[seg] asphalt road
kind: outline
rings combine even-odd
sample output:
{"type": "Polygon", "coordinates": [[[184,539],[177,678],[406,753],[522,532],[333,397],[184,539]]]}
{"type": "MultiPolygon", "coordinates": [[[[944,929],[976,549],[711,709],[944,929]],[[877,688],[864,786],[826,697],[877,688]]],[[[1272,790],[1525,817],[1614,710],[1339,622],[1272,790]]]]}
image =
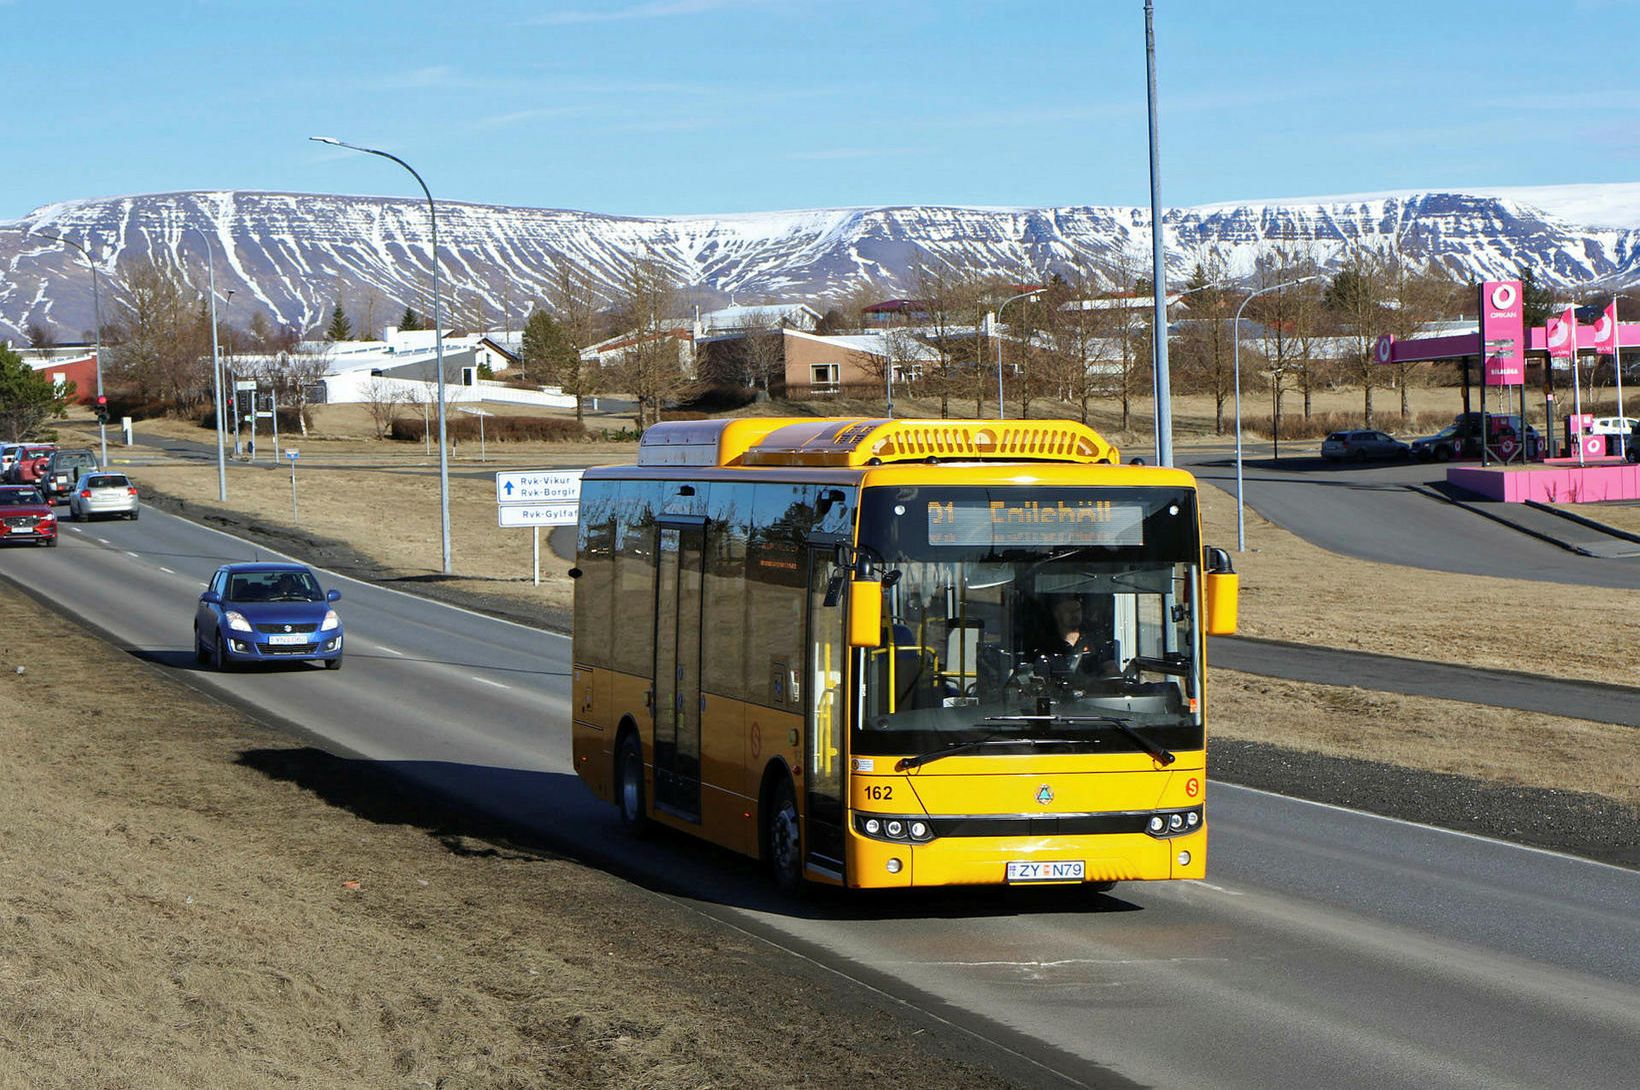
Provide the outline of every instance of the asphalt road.
{"type": "Polygon", "coordinates": [[[347,635],[347,665],[335,674],[299,664],[271,671],[213,676],[191,664],[192,601],[216,563],[255,557],[252,546],[150,509],[140,522],[69,525],[60,549],[0,551],[0,569],[179,677],[314,741],[313,767],[360,759],[386,764],[476,810],[502,815],[548,841],[888,994],[980,1041],[1027,1085],[1472,1087],[1629,1085],[1640,1031],[1640,873],[1215,783],[1208,882],[1124,885],[1105,897],[1046,890],[789,900],[774,895],[749,864],[666,835],[641,843],[619,833],[612,809],[593,800],[569,769],[567,639],[337,577],[347,635]]]}

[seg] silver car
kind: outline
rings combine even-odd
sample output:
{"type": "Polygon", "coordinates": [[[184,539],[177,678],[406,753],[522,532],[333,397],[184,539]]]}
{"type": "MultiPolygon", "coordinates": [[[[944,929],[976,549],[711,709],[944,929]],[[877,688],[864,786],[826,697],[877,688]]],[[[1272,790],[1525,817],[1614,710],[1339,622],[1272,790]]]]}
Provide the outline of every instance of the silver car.
{"type": "Polygon", "coordinates": [[[124,474],[105,472],[82,474],[69,496],[70,512],[75,521],[84,522],[95,516],[116,515],[135,520],[139,517],[139,499],[137,487],[124,474]]]}

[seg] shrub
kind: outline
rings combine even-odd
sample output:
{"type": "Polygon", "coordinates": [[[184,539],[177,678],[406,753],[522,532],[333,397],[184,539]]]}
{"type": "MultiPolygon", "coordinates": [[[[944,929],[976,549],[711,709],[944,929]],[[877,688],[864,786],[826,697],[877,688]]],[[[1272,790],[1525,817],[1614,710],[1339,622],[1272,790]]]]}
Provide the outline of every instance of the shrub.
{"type": "MultiPolygon", "coordinates": [[[[486,442],[509,442],[532,441],[561,442],[585,440],[588,433],[583,425],[571,418],[493,415],[483,419],[483,436],[486,442]]],[[[446,433],[452,440],[478,442],[480,437],[479,418],[453,411],[446,416],[446,433]]],[[[421,418],[400,418],[393,422],[387,434],[390,439],[419,442],[424,441],[424,426],[421,418]]],[[[431,425],[436,434],[436,419],[431,425]]]]}
{"type": "MultiPolygon", "coordinates": [[[[1280,439],[1293,441],[1321,439],[1334,432],[1368,428],[1362,412],[1317,412],[1307,419],[1300,414],[1283,414],[1280,439]]],[[[1376,412],[1373,427],[1392,435],[1425,435],[1451,424],[1455,413],[1425,411],[1412,415],[1404,423],[1397,412],[1376,412]]],[[[1275,433],[1270,415],[1254,416],[1243,415],[1243,432],[1268,439],[1275,433]]]]}
{"type": "MultiPolygon", "coordinates": [[[[694,390],[677,404],[677,410],[707,413],[722,413],[735,411],[753,403],[758,399],[759,391],[751,388],[729,385],[708,385],[694,390]]],[[[671,409],[662,414],[667,419],[686,419],[671,409]]]]}

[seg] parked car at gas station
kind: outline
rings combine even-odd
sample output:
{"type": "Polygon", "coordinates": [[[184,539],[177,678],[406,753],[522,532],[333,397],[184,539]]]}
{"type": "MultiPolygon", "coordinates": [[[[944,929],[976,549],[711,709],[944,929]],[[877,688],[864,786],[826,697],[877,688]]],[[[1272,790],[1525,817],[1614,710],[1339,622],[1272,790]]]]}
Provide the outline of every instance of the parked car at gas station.
{"type": "MultiPolygon", "coordinates": [[[[1414,439],[1410,445],[1410,454],[1419,460],[1444,462],[1459,459],[1480,457],[1481,413],[1469,412],[1458,415],[1452,424],[1433,435],[1414,439]]],[[[1508,457],[1520,451],[1521,425],[1519,416],[1487,413],[1491,435],[1490,444],[1493,456],[1508,457]]],[[[1541,437],[1536,428],[1528,424],[1525,428],[1525,457],[1529,460],[1540,458],[1543,452],[1541,437]]]]}
{"type": "Polygon", "coordinates": [[[1321,446],[1321,456],[1331,461],[1354,461],[1404,459],[1410,455],[1409,445],[1381,431],[1364,429],[1359,430],[1335,432],[1327,436],[1321,446]]]}

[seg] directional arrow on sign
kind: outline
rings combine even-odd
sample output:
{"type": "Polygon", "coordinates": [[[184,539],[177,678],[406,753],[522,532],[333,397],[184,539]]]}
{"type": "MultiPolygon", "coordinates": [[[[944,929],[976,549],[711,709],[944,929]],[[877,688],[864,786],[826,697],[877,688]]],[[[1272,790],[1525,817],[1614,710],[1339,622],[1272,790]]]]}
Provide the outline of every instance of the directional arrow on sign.
{"type": "Polygon", "coordinates": [[[509,480],[504,483],[504,490],[507,496],[510,497],[514,490],[514,486],[513,482],[509,480]]]}

